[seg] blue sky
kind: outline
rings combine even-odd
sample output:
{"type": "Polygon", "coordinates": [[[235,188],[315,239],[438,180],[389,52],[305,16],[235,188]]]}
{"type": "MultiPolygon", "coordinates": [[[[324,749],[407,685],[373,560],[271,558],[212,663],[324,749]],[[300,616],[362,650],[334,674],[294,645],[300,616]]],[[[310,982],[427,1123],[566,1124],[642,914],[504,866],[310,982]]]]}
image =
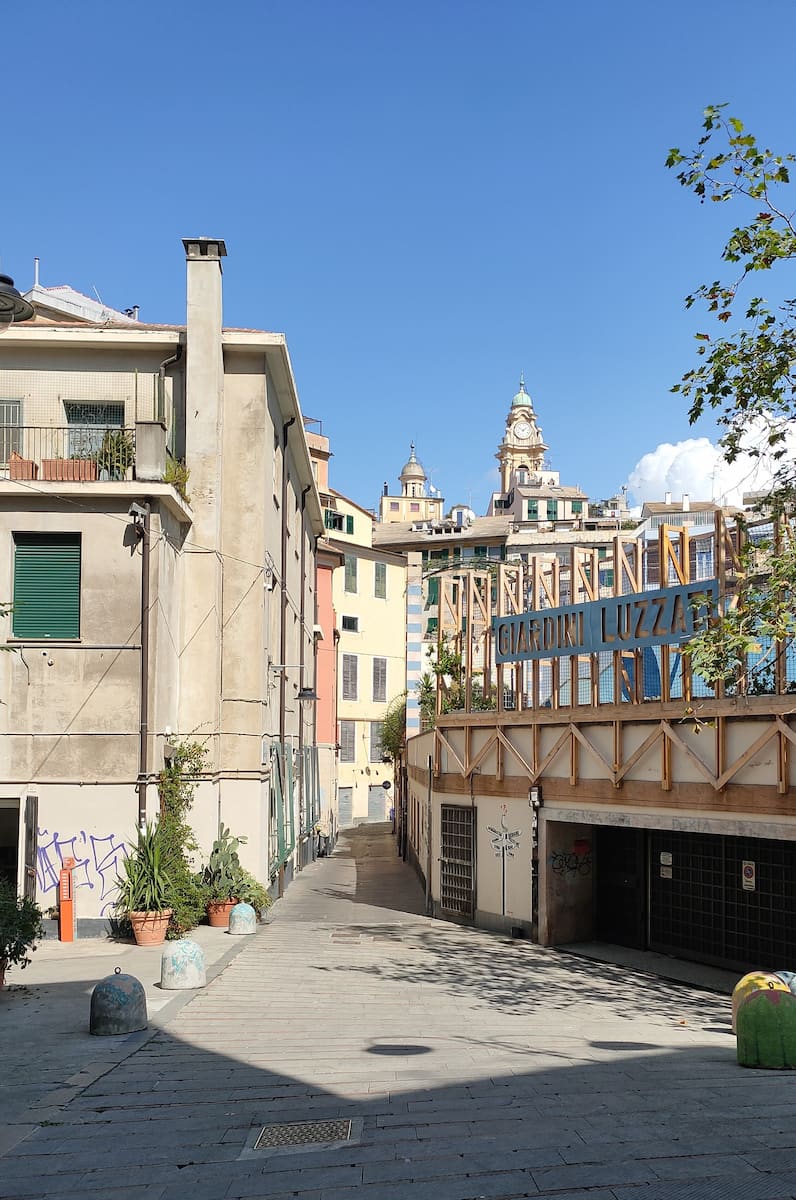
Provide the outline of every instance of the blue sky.
{"type": "MultiPolygon", "coordinates": [[[[697,205],[663,166],[668,147],[695,145],[705,104],[725,101],[765,143],[796,151],[793,0],[667,0],[667,4],[456,0],[240,0],[221,6],[198,0],[130,4],[38,2],[3,6],[4,94],[13,104],[0,132],[4,183],[0,200],[0,262],[25,290],[38,254],[44,285],[68,283],[118,308],[140,304],[142,321],[184,321],[183,235],[225,237],[225,323],[286,332],[303,408],[333,441],[332,484],[366,507],[376,506],[384,479],[392,491],[411,442],[448,503],[464,501],[483,513],[495,481],[495,451],[522,370],[556,470],[595,499],[616,492],[642,457],[662,443],[715,434],[709,420],[691,430],[683,401],[668,390],[692,361],[697,317],[684,311],[682,298],[702,280],[716,278],[729,211],[697,205]]],[[[697,499],[702,459],[697,453],[681,481],[697,499]]]]}

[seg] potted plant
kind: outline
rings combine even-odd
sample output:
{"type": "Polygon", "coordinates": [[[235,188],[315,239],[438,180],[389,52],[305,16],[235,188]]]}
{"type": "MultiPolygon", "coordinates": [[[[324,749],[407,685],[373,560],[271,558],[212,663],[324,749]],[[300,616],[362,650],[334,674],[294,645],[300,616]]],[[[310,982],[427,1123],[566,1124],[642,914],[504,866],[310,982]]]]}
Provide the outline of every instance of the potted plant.
{"type": "Polygon", "coordinates": [[[220,823],[217,838],[214,842],[207,864],[201,874],[201,881],[205,891],[208,921],[212,927],[224,928],[228,926],[230,913],[235,904],[239,902],[241,889],[244,882],[244,873],[238,854],[238,847],[247,841],[246,837],[233,837],[229,828],[220,823]]]}
{"type": "Polygon", "coordinates": [[[36,948],[35,942],[44,936],[41,911],[34,901],[18,897],[15,890],[5,877],[0,876],[0,988],[4,987],[5,971],[10,966],[19,966],[22,970],[31,962],[30,953],[36,948]]]}
{"type": "Polygon", "coordinates": [[[163,864],[163,847],[159,826],[148,823],[138,833],[137,842],[130,847],[130,852],[124,861],[122,874],[117,878],[118,893],[115,908],[129,920],[137,945],[156,945],[164,942],[171,914],[169,903],[171,880],[163,864]]]}
{"type": "Polygon", "coordinates": [[[130,431],[120,428],[109,428],[104,431],[101,447],[96,455],[96,462],[101,479],[119,480],[124,478],[129,467],[133,464],[135,457],[135,451],[133,439],[130,431]]]}

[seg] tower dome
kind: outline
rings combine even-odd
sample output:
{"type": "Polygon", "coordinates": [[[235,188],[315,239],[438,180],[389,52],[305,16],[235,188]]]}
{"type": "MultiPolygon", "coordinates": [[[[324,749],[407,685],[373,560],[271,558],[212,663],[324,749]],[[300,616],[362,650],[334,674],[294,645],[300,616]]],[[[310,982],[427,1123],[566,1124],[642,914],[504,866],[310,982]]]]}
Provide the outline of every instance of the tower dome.
{"type": "Polygon", "coordinates": [[[421,463],[417,459],[415,453],[415,446],[413,442],[410,445],[410,458],[404,466],[400,474],[399,478],[402,483],[412,481],[420,481],[425,482],[426,475],[421,463]]]}
{"type": "Polygon", "coordinates": [[[525,389],[524,374],[520,378],[519,390],[514,396],[512,400],[512,408],[523,407],[533,408],[532,399],[525,389]]]}
{"type": "Polygon", "coordinates": [[[425,496],[426,473],[416,457],[414,443],[410,443],[410,458],[404,466],[399,477],[402,487],[402,493],[404,497],[412,497],[416,498],[425,496]]]}

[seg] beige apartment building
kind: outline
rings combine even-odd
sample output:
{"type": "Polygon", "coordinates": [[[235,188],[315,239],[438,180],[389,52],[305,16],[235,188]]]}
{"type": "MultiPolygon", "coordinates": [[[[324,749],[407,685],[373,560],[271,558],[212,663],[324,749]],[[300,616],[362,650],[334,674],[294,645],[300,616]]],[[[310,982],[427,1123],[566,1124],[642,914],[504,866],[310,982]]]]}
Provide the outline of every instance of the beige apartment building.
{"type": "Polygon", "coordinates": [[[331,546],[343,552],[343,566],[335,570],[333,578],[333,597],[337,623],[337,682],[338,756],[337,805],[340,827],[388,819],[392,808],[393,766],[382,761],[381,725],[390,701],[404,694],[406,673],[406,556],[373,546],[374,515],[335,491],[330,492],[325,516],[331,546]]]}
{"type": "Polygon", "coordinates": [[[146,324],[111,312],[92,320],[41,299],[41,318],[13,327],[0,341],[0,596],[11,601],[0,664],[0,867],[46,907],[54,902],[61,863],[74,858],[78,918],[86,923],[109,915],[121,857],[139,822],[158,811],[157,777],[176,740],[200,741],[208,756],[191,815],[202,847],[208,850],[220,820],[248,839],[241,856],[257,877],[280,890],[310,853],[319,800],[313,705],[298,698],[315,684],[315,544],[324,527],[287,346],[283,334],[222,328],[222,240],[186,238],[187,314],[184,326],[146,324]]]}

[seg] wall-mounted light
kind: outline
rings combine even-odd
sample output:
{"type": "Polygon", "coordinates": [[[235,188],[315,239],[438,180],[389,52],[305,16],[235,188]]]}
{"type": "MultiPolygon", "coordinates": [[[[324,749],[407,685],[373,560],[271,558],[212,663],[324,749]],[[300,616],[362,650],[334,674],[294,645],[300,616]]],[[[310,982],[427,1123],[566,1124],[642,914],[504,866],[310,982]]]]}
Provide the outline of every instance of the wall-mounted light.
{"type": "Polygon", "coordinates": [[[299,702],[309,704],[318,702],[318,697],[313,687],[304,686],[299,689],[297,696],[299,702]]]}
{"type": "Polygon", "coordinates": [[[542,789],[540,785],[532,785],[529,790],[529,808],[538,809],[542,807],[543,803],[542,789]]]}

